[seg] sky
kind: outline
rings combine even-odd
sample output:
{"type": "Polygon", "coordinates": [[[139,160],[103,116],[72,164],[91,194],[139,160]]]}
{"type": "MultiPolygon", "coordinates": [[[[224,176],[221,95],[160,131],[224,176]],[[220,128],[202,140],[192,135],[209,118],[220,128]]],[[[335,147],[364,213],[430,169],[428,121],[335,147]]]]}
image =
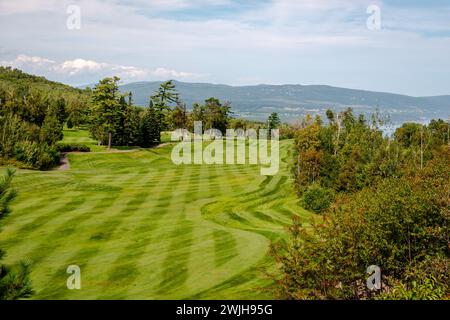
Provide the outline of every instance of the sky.
{"type": "Polygon", "coordinates": [[[172,79],[190,82],[203,82],[236,85],[275,84],[321,84],[349,88],[405,94],[415,96],[450,95],[450,0],[239,0],[71,0],[0,0],[0,65],[11,66],[58,81],[74,85],[91,84],[106,76],[118,75],[123,83],[172,79]]]}

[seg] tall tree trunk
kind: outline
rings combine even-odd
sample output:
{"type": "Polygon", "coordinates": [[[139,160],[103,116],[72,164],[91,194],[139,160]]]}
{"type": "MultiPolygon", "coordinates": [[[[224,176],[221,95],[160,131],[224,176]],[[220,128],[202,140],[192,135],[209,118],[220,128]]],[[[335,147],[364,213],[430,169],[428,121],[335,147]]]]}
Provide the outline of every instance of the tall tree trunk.
{"type": "Polygon", "coordinates": [[[112,149],[111,148],[112,140],[112,134],[113,133],[109,132],[108,137],[108,150],[112,149]]]}

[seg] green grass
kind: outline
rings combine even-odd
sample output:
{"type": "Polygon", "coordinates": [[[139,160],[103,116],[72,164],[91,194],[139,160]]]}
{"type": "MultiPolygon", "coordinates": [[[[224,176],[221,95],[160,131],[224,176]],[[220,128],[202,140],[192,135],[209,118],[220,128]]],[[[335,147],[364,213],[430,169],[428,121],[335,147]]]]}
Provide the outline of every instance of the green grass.
{"type": "MultiPolygon", "coordinates": [[[[121,153],[70,154],[71,170],[42,172],[19,170],[13,184],[20,193],[12,206],[12,213],[1,222],[0,247],[7,252],[5,263],[14,263],[26,258],[32,262],[32,281],[36,293],[34,299],[264,299],[273,298],[266,288],[270,283],[261,270],[273,270],[274,263],[268,255],[269,241],[285,235],[284,227],[290,223],[293,214],[301,215],[307,222],[312,216],[299,207],[288,172],[287,163],[283,161],[280,173],[272,177],[260,176],[259,166],[241,165],[188,165],[176,166],[170,161],[171,144],[160,148],[121,153]],[[81,266],[82,290],[68,290],[66,268],[73,264],[81,266]]],[[[96,145],[84,131],[65,131],[65,141],[96,145]]],[[[289,159],[290,141],[282,141],[281,153],[284,160],[289,159]]]]}
{"type": "Polygon", "coordinates": [[[70,143],[83,144],[89,146],[92,152],[106,151],[106,147],[104,146],[99,146],[97,141],[92,139],[89,135],[89,132],[85,130],[73,129],[65,129],[64,132],[64,138],[61,143],[70,143]]]}

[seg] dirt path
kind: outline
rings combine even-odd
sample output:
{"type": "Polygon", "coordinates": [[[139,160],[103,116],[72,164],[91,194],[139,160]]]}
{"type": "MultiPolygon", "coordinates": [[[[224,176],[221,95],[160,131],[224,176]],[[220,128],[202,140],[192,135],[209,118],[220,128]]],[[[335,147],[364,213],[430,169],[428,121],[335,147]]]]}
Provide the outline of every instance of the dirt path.
{"type": "Polygon", "coordinates": [[[67,153],[62,153],[61,156],[60,165],[58,169],[60,171],[64,171],[70,169],[70,164],[69,159],[67,155],[67,153]]]}

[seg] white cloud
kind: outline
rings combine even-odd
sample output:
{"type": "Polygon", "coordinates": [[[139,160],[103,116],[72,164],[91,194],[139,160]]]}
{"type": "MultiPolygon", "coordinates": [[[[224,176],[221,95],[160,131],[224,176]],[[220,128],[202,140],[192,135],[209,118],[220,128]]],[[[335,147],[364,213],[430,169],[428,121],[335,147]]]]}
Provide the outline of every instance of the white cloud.
{"type": "Polygon", "coordinates": [[[58,62],[46,58],[35,56],[29,56],[24,54],[20,54],[14,60],[0,60],[0,65],[18,68],[28,72],[39,74],[43,74],[53,79],[68,78],[72,80],[83,79],[88,76],[92,77],[96,77],[96,80],[108,76],[118,76],[125,82],[147,80],[162,80],[173,79],[186,80],[200,78],[201,74],[179,71],[159,67],[155,69],[141,68],[133,66],[128,66],[95,61],[91,60],[87,60],[80,58],[58,62]]]}
{"type": "Polygon", "coordinates": [[[16,57],[16,59],[12,61],[12,64],[16,65],[21,66],[29,64],[40,65],[38,66],[51,64],[55,63],[55,61],[40,57],[34,56],[29,56],[22,54],[21,54],[16,57]]]}
{"type": "Polygon", "coordinates": [[[151,73],[155,76],[162,79],[173,78],[183,79],[188,78],[197,78],[201,76],[202,75],[186,72],[177,72],[179,71],[158,67],[151,73]]]}
{"type": "Polygon", "coordinates": [[[96,72],[111,68],[105,63],[99,63],[91,60],[77,59],[65,61],[60,64],[55,65],[53,69],[58,72],[67,73],[72,76],[82,72],[96,72]]]}

